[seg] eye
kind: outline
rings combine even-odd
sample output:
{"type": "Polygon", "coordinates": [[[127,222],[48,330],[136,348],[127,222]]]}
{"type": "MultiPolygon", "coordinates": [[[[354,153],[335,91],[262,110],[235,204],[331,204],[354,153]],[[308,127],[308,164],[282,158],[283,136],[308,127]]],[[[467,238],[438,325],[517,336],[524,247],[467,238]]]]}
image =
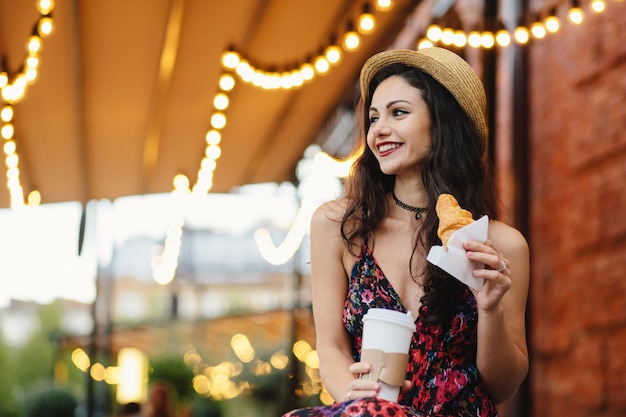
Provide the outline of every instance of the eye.
{"type": "Polygon", "coordinates": [[[369,119],[370,125],[375,123],[379,118],[379,116],[374,114],[372,115],[370,115],[369,119]]]}
{"type": "Polygon", "coordinates": [[[397,109],[393,109],[392,113],[394,117],[396,117],[404,115],[409,113],[409,112],[401,108],[395,108],[397,109]]]}

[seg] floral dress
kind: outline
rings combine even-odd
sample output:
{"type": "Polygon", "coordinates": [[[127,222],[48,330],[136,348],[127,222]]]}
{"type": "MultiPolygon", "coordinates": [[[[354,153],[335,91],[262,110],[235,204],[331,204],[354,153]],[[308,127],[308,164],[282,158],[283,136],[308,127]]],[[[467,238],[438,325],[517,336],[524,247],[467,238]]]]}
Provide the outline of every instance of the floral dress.
{"type": "MultiPolygon", "coordinates": [[[[375,398],[361,398],[329,405],[296,410],[286,414],[285,417],[327,417],[336,416],[383,417],[391,416],[484,417],[497,417],[497,411],[481,382],[475,361],[477,324],[478,316],[475,298],[467,286],[456,301],[458,308],[450,326],[430,325],[423,322],[423,316],[429,314],[426,306],[421,307],[411,345],[406,378],[412,381],[412,388],[400,396],[398,403],[375,398]]],[[[343,325],[352,336],[354,361],[360,360],[362,320],[369,308],[384,308],[406,312],[398,295],[375,260],[369,248],[365,244],[353,268],[343,314],[343,325]]]]}

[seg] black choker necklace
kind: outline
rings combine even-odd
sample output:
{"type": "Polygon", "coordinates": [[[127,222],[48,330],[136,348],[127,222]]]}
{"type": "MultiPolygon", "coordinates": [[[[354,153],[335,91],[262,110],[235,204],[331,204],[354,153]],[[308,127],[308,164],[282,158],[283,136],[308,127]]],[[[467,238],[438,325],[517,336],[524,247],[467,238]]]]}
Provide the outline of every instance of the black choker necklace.
{"type": "Polygon", "coordinates": [[[420,214],[425,213],[429,210],[425,207],[416,207],[408,205],[400,201],[396,196],[394,191],[392,191],[392,196],[394,201],[396,205],[408,211],[415,212],[415,216],[416,220],[420,219],[420,214]]]}

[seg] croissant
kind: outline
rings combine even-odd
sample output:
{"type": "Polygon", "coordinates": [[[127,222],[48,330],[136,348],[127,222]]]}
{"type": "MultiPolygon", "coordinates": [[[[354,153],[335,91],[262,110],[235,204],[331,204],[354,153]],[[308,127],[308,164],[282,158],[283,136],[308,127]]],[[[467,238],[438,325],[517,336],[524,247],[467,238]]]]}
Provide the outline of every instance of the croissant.
{"type": "Polygon", "coordinates": [[[437,233],[442,242],[443,246],[447,248],[447,242],[452,233],[461,228],[473,222],[472,214],[468,211],[460,207],[455,197],[449,194],[441,194],[438,198],[435,209],[439,220],[439,224],[437,233]]]}

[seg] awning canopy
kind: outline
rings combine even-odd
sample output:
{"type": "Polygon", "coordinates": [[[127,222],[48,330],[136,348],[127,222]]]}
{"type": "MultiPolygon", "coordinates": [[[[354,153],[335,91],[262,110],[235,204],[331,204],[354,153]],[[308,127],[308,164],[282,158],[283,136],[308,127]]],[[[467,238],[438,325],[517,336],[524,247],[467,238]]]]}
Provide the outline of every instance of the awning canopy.
{"type": "MultiPolygon", "coordinates": [[[[26,97],[13,105],[14,137],[19,158],[20,180],[26,195],[32,189],[40,190],[43,203],[115,198],[129,195],[168,192],[173,189],[172,180],[177,173],[186,174],[194,184],[207,145],[205,138],[215,111],[213,100],[219,89],[218,83],[225,70],[221,62],[223,52],[233,48],[255,68],[282,73],[310,61],[334,41],[340,42],[350,23],[354,23],[367,2],[346,0],[293,1],[289,0],[239,0],[217,1],[193,0],[118,0],[102,1],[57,0],[52,15],[57,29],[43,43],[37,80],[28,87],[26,97]]],[[[345,54],[338,65],[299,88],[266,90],[236,78],[235,88],[228,94],[227,123],[221,131],[221,154],[217,162],[211,192],[227,192],[237,185],[293,179],[295,165],[340,104],[353,105],[358,72],[365,59],[375,51],[386,49],[415,3],[408,0],[395,0],[391,11],[379,11],[370,6],[378,24],[373,34],[362,36],[359,50],[345,54]]],[[[3,69],[11,79],[23,69],[27,40],[40,17],[35,1],[0,0],[0,53],[3,69]]],[[[0,187],[0,208],[11,205],[7,186],[0,187]]]]}

